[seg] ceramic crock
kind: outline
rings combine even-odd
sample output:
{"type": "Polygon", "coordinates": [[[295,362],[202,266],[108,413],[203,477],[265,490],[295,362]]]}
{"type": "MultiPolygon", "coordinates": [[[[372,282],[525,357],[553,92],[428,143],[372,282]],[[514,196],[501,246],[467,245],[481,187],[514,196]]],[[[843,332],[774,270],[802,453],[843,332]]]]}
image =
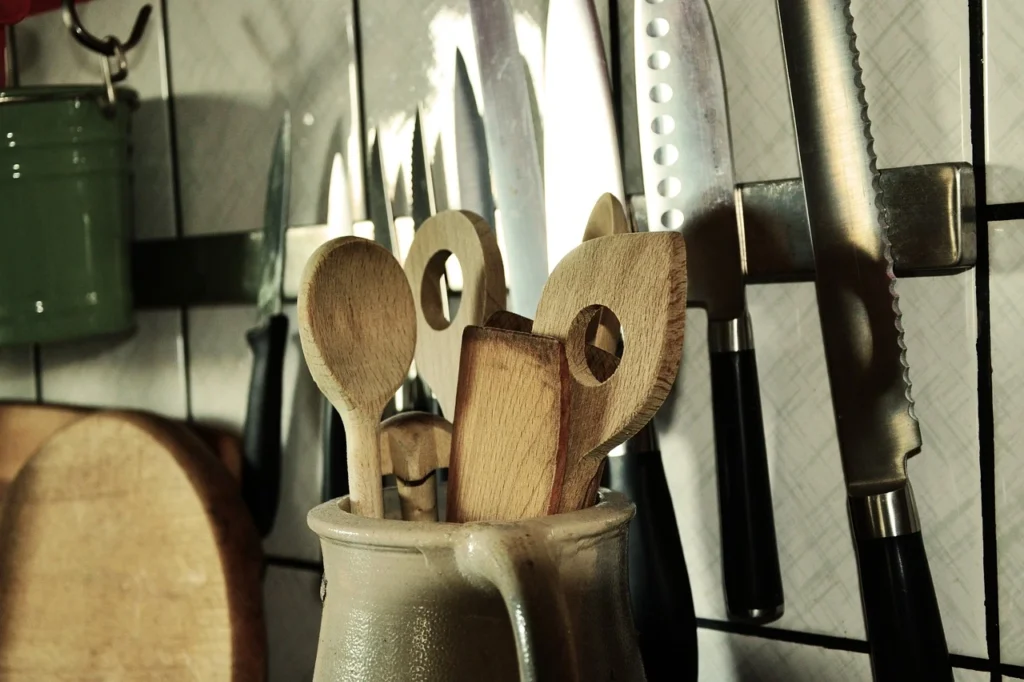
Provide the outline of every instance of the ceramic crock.
{"type": "Polygon", "coordinates": [[[117,89],[116,103],[110,105],[104,88],[75,86],[0,89],[0,345],[50,342],[123,332],[133,328],[130,261],[129,254],[132,216],[132,190],[130,121],[138,97],[131,90],[117,89]]]}
{"type": "Polygon", "coordinates": [[[453,524],[396,520],[400,502],[393,488],[385,492],[386,519],[372,519],[351,515],[347,496],[316,507],[308,515],[309,526],[320,536],[325,570],[324,601],[314,682],[573,682],[641,682],[645,679],[629,609],[626,569],[627,526],[634,508],[620,493],[602,491],[597,505],[581,511],[510,523],[453,524]]]}

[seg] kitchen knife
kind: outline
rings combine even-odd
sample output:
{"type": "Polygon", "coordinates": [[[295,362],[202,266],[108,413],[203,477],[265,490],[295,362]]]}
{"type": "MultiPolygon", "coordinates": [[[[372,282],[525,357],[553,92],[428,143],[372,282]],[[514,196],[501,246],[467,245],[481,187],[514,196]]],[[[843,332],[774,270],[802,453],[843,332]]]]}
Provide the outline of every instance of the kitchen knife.
{"type": "Polygon", "coordinates": [[[401,264],[401,257],[394,219],[394,215],[384,170],[383,154],[381,146],[380,131],[375,129],[369,157],[369,175],[367,180],[368,216],[373,225],[373,237],[376,242],[391,252],[401,264]]]}
{"type": "Polygon", "coordinates": [[[622,203],[624,198],[619,149],[608,71],[598,19],[592,0],[551,0],[548,10],[545,44],[544,169],[544,190],[547,233],[548,265],[552,270],[563,256],[581,243],[593,206],[603,194],[610,193],[622,203]]]}
{"type": "Polygon", "coordinates": [[[483,121],[477,108],[477,103],[464,58],[457,49],[454,95],[454,119],[458,202],[456,208],[471,211],[481,216],[491,225],[496,227],[494,199],[491,186],[490,168],[483,121]]]}
{"type": "MultiPolygon", "coordinates": [[[[322,482],[322,501],[328,501],[346,495],[349,489],[348,480],[346,442],[344,428],[340,415],[327,399],[323,397],[322,438],[323,473],[322,482]]],[[[330,237],[352,236],[353,215],[349,203],[349,189],[341,153],[336,153],[333,158],[329,182],[327,205],[327,225],[330,237]]]]}
{"type": "Polygon", "coordinates": [[[414,129],[411,167],[412,195],[412,202],[411,213],[416,229],[437,212],[435,202],[434,187],[423,130],[422,115],[421,110],[417,107],[414,129]]]}
{"type": "Polygon", "coordinates": [[[849,0],[777,0],[816,274],[816,291],[841,457],[860,572],[862,600],[874,679],[878,682],[953,679],[941,620],[905,461],[921,449],[920,426],[914,413],[904,337],[865,94],[849,0]]]}
{"type": "Polygon", "coordinates": [[[506,0],[470,0],[469,4],[478,60],[484,105],[485,136],[509,270],[510,310],[527,317],[533,317],[548,273],[547,242],[544,214],[544,203],[539,154],[525,66],[521,57],[515,32],[512,12],[506,0]]]}
{"type": "Polygon", "coordinates": [[[742,246],[734,202],[735,192],[725,84],[713,20],[706,0],[687,2],[636,2],[635,28],[637,102],[647,214],[651,230],[682,230],[688,250],[688,302],[707,309],[724,585],[730,618],[767,623],[782,616],[784,606],[753,337],[745,300],[742,246]]]}
{"type": "Polygon", "coordinates": [[[243,435],[244,460],[242,482],[242,493],[259,532],[265,536],[272,528],[279,501],[281,461],[281,418],[283,383],[283,364],[288,331],[288,317],[282,313],[282,289],[285,234],[288,221],[291,172],[291,125],[290,112],[286,111],[279,127],[268,178],[262,248],[262,274],[258,297],[257,326],[247,332],[247,340],[253,354],[253,363],[243,435]]]}

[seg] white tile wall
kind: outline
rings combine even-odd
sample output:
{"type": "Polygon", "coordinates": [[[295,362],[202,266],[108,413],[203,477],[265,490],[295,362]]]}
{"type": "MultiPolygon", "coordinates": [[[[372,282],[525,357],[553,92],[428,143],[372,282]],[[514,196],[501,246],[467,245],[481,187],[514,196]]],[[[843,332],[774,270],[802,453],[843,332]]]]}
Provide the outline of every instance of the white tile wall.
{"type": "Polygon", "coordinates": [[[1021,124],[1024,117],[1024,82],[1021,77],[1020,65],[1024,57],[1024,43],[1021,39],[1020,26],[1024,25],[1024,6],[1014,0],[986,0],[987,19],[985,28],[986,40],[987,97],[989,103],[987,121],[987,195],[990,203],[1013,202],[1024,201],[1024,131],[1021,124]]]}
{"type": "MultiPolygon", "coordinates": [[[[285,107],[294,113],[292,224],[323,220],[330,155],[337,149],[352,150],[354,67],[351,3],[310,0],[177,0],[163,18],[158,7],[144,43],[131,54],[131,84],[143,97],[136,119],[137,238],[172,237],[178,223],[188,235],[255,229],[261,225],[266,176],[276,126],[285,107]],[[173,89],[181,215],[176,217],[168,98],[173,89]]],[[[812,284],[750,286],[787,611],[778,627],[857,639],[865,635],[812,284]]],[[[900,285],[925,451],[910,464],[924,525],[926,542],[950,648],[958,654],[986,656],[978,465],[974,274],[953,277],[905,280],[900,285]]],[[[241,429],[252,360],[243,335],[255,320],[251,306],[190,309],[186,340],[177,311],[142,311],[135,337],[43,349],[42,395],[47,401],[138,407],[182,418],[189,398],[195,420],[241,429]],[[183,360],[185,343],[189,352],[188,384],[183,360]]],[[[962,0],[853,0],[880,166],[969,160],[967,6],[962,0]]],[[[466,0],[377,0],[361,3],[367,126],[381,126],[392,193],[402,166],[408,183],[413,112],[424,104],[428,141],[440,134],[445,159],[454,159],[451,101],[455,47],[461,48],[478,86],[466,0]]],[[[657,421],[699,616],[723,620],[705,315],[691,310],[679,388],[657,421]]],[[[773,0],[711,0],[722,48],[730,101],[736,174],[739,182],[791,177],[799,173],[773,0]]],[[[992,231],[994,340],[1002,652],[1007,663],[1024,664],[1024,581],[1016,569],[1024,559],[1016,459],[1021,365],[1015,358],[1024,317],[1015,313],[1024,253],[1023,225],[999,224],[992,231]]],[[[265,548],[269,554],[315,563],[320,556],[314,535],[305,527],[305,512],[318,500],[320,402],[293,337],[286,360],[282,508],[265,548]]],[[[867,655],[704,630],[700,631],[701,679],[718,682],[869,680],[867,655]]],[[[1012,0],[989,0],[990,199],[1024,200],[1020,186],[1019,32],[1024,16],[1012,0]]],[[[307,680],[311,676],[319,619],[319,576],[312,570],[270,567],[265,582],[272,682],[307,680]]],[[[18,26],[23,83],[93,82],[98,66],[67,36],[56,12],[18,26]]],[[[514,0],[518,37],[542,105],[544,0],[514,0]]],[[[29,348],[0,352],[0,398],[34,399],[36,391],[29,348]]],[[[124,32],[142,0],[95,0],[81,7],[83,22],[99,34],[124,32]]],[[[988,673],[957,671],[958,681],[989,679],[988,673]]],[[[361,173],[360,158],[346,154],[350,178],[361,173]]]]}

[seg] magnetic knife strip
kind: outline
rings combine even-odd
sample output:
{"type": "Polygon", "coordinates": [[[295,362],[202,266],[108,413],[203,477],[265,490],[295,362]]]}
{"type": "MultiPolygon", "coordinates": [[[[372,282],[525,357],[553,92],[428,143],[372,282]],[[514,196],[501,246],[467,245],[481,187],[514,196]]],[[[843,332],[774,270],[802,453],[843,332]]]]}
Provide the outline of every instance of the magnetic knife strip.
{"type": "MultiPolygon", "coordinates": [[[[881,170],[881,178],[897,277],[936,276],[959,273],[976,265],[976,241],[974,181],[971,165],[964,163],[946,163],[881,170]]],[[[137,242],[133,245],[133,283],[136,306],[145,308],[254,303],[259,286],[262,231],[137,242]]],[[[814,265],[803,194],[799,178],[737,185],[736,205],[745,237],[745,256],[748,283],[814,281],[814,265]]],[[[284,296],[294,301],[302,268],[313,251],[330,237],[326,225],[291,227],[287,233],[285,252],[284,296]]]]}

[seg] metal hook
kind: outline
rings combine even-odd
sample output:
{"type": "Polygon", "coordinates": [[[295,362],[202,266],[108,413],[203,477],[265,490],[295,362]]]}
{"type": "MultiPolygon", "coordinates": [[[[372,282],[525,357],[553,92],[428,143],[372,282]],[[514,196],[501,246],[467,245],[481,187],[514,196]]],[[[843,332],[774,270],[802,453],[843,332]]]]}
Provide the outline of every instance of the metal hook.
{"type": "Polygon", "coordinates": [[[73,0],[63,0],[63,21],[76,41],[88,49],[108,57],[113,57],[119,53],[127,52],[136,46],[141,39],[152,11],[152,6],[147,4],[140,11],[131,30],[128,40],[123,43],[111,36],[101,40],[86,30],[82,25],[73,0]]]}

